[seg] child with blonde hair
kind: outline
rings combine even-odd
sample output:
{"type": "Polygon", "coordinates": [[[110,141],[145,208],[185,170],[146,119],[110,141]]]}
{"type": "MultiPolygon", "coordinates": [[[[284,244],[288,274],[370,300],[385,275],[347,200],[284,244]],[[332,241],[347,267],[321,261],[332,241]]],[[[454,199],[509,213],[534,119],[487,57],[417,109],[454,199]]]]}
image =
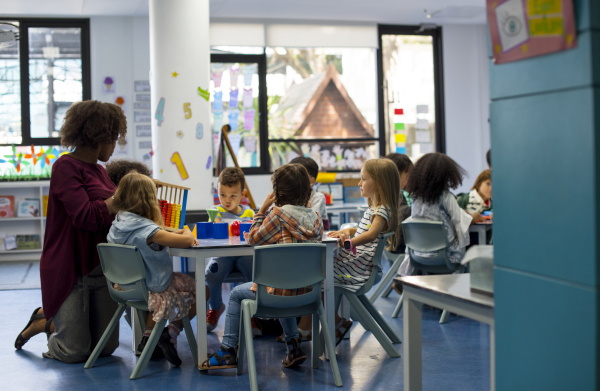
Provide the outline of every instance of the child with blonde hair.
{"type": "MultiPolygon", "coordinates": [[[[196,291],[194,279],[186,274],[173,272],[173,264],[167,248],[187,248],[198,243],[189,230],[173,230],[169,232],[165,229],[157,199],[156,187],[153,181],[146,176],[138,173],[128,173],[120,182],[114,197],[113,207],[118,212],[108,234],[108,242],[125,245],[135,245],[140,250],[145,266],[147,275],[145,281],[148,291],[148,308],[152,315],[148,317],[144,334],[138,350],[143,350],[156,322],[166,318],[171,322],[162,332],[153,357],[160,357],[161,353],[175,366],[182,365],[176,349],[176,339],[183,328],[181,319],[187,315],[192,319],[196,314],[196,291]]],[[[116,289],[129,290],[130,286],[117,286],[116,289]]]]}

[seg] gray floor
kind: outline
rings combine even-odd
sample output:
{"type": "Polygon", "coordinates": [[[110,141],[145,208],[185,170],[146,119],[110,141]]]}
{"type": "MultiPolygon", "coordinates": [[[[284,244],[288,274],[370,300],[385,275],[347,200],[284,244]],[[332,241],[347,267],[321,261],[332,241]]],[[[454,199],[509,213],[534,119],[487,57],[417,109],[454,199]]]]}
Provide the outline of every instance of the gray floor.
{"type": "Polygon", "coordinates": [[[39,269],[39,261],[35,262],[0,262],[0,290],[11,290],[34,289],[40,289],[41,287],[39,269]]]}

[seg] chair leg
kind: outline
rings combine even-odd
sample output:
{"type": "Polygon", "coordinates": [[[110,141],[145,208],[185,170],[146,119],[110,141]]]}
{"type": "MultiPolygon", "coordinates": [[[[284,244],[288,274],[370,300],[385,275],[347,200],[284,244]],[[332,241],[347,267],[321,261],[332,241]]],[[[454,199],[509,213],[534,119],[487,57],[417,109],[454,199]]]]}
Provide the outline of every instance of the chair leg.
{"type": "Polygon", "coordinates": [[[402,308],[403,304],[403,294],[402,294],[397,304],[397,305],[392,314],[392,318],[397,318],[402,308]]]}
{"type": "Polygon", "coordinates": [[[137,316],[138,321],[141,329],[141,332],[144,333],[145,331],[147,316],[151,316],[149,313],[149,312],[138,309],[135,309],[137,316]]]}
{"type": "MultiPolygon", "coordinates": [[[[329,333],[329,327],[327,323],[324,311],[322,304],[319,303],[318,314],[326,344],[329,355],[329,359],[334,377],[334,382],[337,387],[342,387],[343,385],[340,373],[335,352],[335,348],[333,342],[329,333]]],[[[316,317],[313,313],[313,318],[317,318],[316,317]]],[[[314,319],[313,321],[313,328],[314,326],[314,319]]]]}
{"type": "Polygon", "coordinates": [[[442,324],[447,323],[450,313],[448,312],[450,311],[444,310],[443,311],[439,321],[439,324],[442,324]]]}
{"type": "Polygon", "coordinates": [[[251,322],[252,312],[249,303],[243,301],[242,306],[244,307],[243,314],[244,329],[246,342],[247,357],[251,391],[258,391],[257,375],[255,357],[254,352],[252,331],[251,322]]]}
{"type": "Polygon", "coordinates": [[[140,357],[130,377],[131,381],[137,379],[142,375],[153,352],[157,344],[164,327],[166,323],[166,319],[161,319],[155,326],[140,357]]]}
{"type": "Polygon", "coordinates": [[[386,298],[388,297],[391,292],[393,288],[392,289],[392,284],[390,283],[383,292],[381,296],[381,297],[386,298]]]}
{"type": "Polygon", "coordinates": [[[358,321],[360,324],[365,330],[366,331],[370,331],[368,325],[362,320],[360,315],[357,313],[353,307],[351,307],[350,313],[352,321],[358,321]]]}
{"type": "Polygon", "coordinates": [[[117,309],[110,322],[92,353],[88,359],[84,367],[86,369],[92,368],[100,353],[104,348],[114,329],[118,324],[118,322],[124,311],[126,306],[125,304],[119,304],[117,309]]]}
{"type": "Polygon", "coordinates": [[[242,375],[243,373],[244,356],[246,343],[244,323],[244,315],[245,313],[243,304],[240,308],[240,322],[238,336],[237,364],[237,368],[236,373],[238,375],[242,375]]]}
{"type": "Polygon", "coordinates": [[[405,259],[399,254],[396,260],[395,260],[386,274],[382,279],[380,283],[374,292],[369,299],[372,304],[377,299],[384,289],[388,292],[385,296],[389,295],[389,290],[393,288],[391,288],[391,283],[392,278],[396,275],[399,268],[401,264],[401,260],[405,259]]]}
{"type": "Polygon", "coordinates": [[[392,342],[393,343],[401,343],[402,341],[400,337],[398,336],[384,319],[379,312],[375,309],[373,305],[365,295],[360,295],[358,298],[373,318],[385,333],[392,342]]]}
{"type": "Polygon", "coordinates": [[[395,348],[387,337],[356,296],[355,294],[349,293],[346,296],[352,306],[355,310],[361,317],[375,337],[386,351],[390,357],[400,357],[400,354],[395,348]]]}
{"type": "Polygon", "coordinates": [[[198,352],[196,340],[193,331],[190,321],[189,317],[185,316],[182,320],[184,327],[187,339],[196,367],[198,366],[198,352]]]}
{"type": "Polygon", "coordinates": [[[319,358],[321,355],[321,336],[319,330],[319,319],[316,314],[312,314],[312,366],[315,370],[319,368],[319,358]]]}

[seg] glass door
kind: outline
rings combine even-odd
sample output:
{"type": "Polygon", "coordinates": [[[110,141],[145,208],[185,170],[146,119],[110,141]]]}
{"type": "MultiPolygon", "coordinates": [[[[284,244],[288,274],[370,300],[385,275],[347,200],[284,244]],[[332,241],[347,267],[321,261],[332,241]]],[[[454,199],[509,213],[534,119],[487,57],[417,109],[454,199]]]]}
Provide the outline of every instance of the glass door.
{"type": "Polygon", "coordinates": [[[443,105],[441,85],[441,68],[438,62],[442,60],[438,53],[438,29],[419,31],[419,27],[380,26],[380,72],[382,72],[380,99],[382,103],[382,123],[385,130],[385,148],[381,154],[394,152],[405,154],[414,161],[424,154],[436,151],[444,152],[443,115],[443,105]]]}

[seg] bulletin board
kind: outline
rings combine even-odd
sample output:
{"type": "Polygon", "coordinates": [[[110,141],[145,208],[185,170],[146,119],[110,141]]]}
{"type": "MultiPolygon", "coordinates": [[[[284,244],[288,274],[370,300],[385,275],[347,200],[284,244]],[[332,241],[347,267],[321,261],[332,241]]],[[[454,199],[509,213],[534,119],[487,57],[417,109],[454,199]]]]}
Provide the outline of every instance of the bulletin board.
{"type": "Polygon", "coordinates": [[[493,60],[495,64],[500,64],[574,48],[577,46],[576,27],[573,4],[573,0],[486,0],[488,22],[492,47],[493,60]]]}

